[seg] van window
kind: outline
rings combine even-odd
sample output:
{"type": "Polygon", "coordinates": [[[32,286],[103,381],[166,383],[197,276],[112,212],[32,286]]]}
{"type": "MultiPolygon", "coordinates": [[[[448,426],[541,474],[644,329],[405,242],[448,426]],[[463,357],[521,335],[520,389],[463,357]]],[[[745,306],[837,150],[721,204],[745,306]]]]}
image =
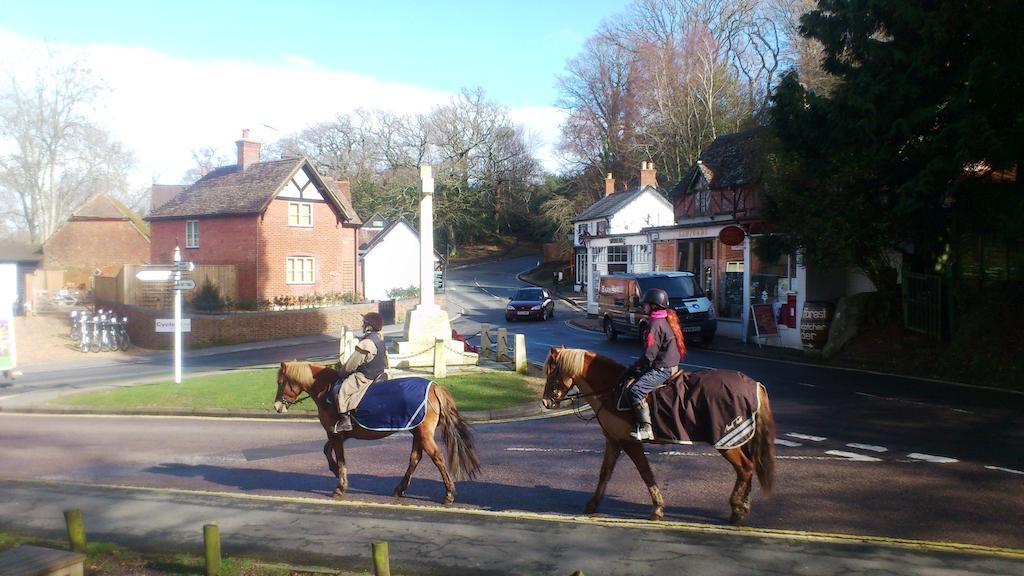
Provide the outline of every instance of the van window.
{"type": "Polygon", "coordinates": [[[641,291],[645,293],[648,289],[655,288],[660,288],[666,291],[670,299],[682,299],[704,297],[704,292],[696,282],[694,277],[688,276],[679,276],[677,277],[661,277],[643,278],[638,280],[641,286],[641,291]]]}

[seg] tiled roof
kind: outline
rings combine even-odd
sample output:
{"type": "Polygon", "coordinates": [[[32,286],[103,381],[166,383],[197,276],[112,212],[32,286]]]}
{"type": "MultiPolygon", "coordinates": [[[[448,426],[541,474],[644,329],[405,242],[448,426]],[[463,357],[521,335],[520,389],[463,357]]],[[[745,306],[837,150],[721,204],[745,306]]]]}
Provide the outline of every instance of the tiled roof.
{"type": "Polygon", "coordinates": [[[149,237],[149,226],[141,217],[121,202],[106,193],[98,193],[90,198],[70,216],[69,221],[102,220],[127,220],[132,222],[144,236],[149,237]]]}
{"type": "Polygon", "coordinates": [[[689,189],[699,169],[712,189],[737,187],[747,185],[760,180],[760,168],[763,157],[762,145],[764,133],[763,128],[753,128],[735,133],[719,136],[700,154],[700,163],[693,163],[670,193],[670,197],[676,197],[689,189]]]}
{"type": "Polygon", "coordinates": [[[593,204],[582,213],[572,220],[573,222],[600,218],[612,215],[638,197],[643,193],[644,188],[635,188],[629,190],[617,192],[613,194],[606,196],[593,204]]]}

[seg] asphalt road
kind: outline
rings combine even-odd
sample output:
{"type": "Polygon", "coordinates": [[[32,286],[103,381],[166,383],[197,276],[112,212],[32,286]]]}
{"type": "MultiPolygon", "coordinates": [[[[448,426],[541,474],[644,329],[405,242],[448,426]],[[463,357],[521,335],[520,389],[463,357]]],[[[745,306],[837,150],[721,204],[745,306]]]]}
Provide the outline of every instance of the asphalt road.
{"type": "MultiPolygon", "coordinates": [[[[767,572],[786,564],[792,573],[863,573],[875,562],[902,559],[907,575],[946,566],[950,573],[1023,573],[1024,541],[1018,527],[1024,516],[1021,397],[996,391],[717,353],[693,347],[685,367],[737,368],[768,384],[777,423],[778,472],[775,495],[765,500],[756,490],[750,523],[754,528],[785,531],[779,557],[757,537],[758,562],[708,563],[709,574],[767,572]],[[808,532],[867,538],[870,550],[853,553],[863,564],[840,562],[826,570],[815,562],[808,532]],[[932,565],[908,552],[920,544],[882,544],[888,538],[999,548],[965,563],[948,559],[932,565]],[[981,566],[1006,550],[1015,559],[993,571],[981,566]],[[822,569],[796,570],[802,561],[822,569]]],[[[7,481],[73,483],[69,495],[81,492],[79,483],[209,492],[273,499],[311,498],[326,505],[334,485],[321,456],[322,430],[312,422],[22,415],[0,412],[0,476],[7,481]]],[[[603,445],[598,425],[571,417],[475,426],[484,472],[476,481],[459,483],[455,510],[467,513],[552,514],[563,520],[580,513],[596,482],[603,445]]],[[[649,447],[652,464],[666,498],[666,519],[724,531],[732,470],[709,446],[649,447]]],[[[448,278],[448,303],[460,334],[474,334],[481,322],[505,326],[502,308],[519,281],[514,276],[536,262],[520,259],[450,271],[448,278]]],[[[347,443],[352,503],[387,506],[408,459],[409,437],[397,434],[383,441],[347,443]]],[[[530,359],[541,361],[549,345],[582,346],[627,362],[636,352],[636,342],[607,342],[602,335],[581,330],[566,322],[577,312],[559,302],[554,321],[512,324],[509,331],[526,333],[530,359]]],[[[117,378],[167,374],[167,358],[148,358],[133,363],[69,370],[57,366],[30,372],[0,395],[90,386],[117,378]]],[[[189,357],[185,371],[226,368],[336,352],[337,341],[327,341],[189,357]]],[[[609,486],[601,517],[640,521],[649,513],[649,498],[633,466],[623,458],[609,486]]],[[[420,465],[406,500],[437,511],[443,490],[436,470],[426,461],[420,465]]],[[[622,560],[621,537],[652,543],[661,537],[648,529],[590,545],[597,553],[622,560]]],[[[476,538],[502,540],[523,529],[492,521],[476,538]]],[[[566,559],[564,525],[556,518],[559,533],[531,527],[551,538],[553,558],[566,559]]],[[[408,525],[404,533],[398,512],[388,533],[402,532],[409,543],[431,536],[408,525]]],[[[572,543],[601,532],[596,524],[571,524],[572,543]]],[[[438,529],[458,540],[460,519],[440,515],[438,529]]],[[[0,503],[0,523],[17,518],[19,502],[0,503]]],[[[508,558],[511,573],[544,573],[541,563],[513,564],[508,558]]],[[[636,574],[631,555],[619,568],[594,573],[636,574]]],[[[740,553],[750,541],[732,540],[728,550],[740,553]]],[[[818,554],[834,560],[835,548],[823,545],[818,554]]],[[[885,563],[881,573],[901,573],[885,563]]],[[[924,555],[931,561],[946,554],[924,555]]],[[[52,521],[32,518],[40,526],[52,521]]]]}

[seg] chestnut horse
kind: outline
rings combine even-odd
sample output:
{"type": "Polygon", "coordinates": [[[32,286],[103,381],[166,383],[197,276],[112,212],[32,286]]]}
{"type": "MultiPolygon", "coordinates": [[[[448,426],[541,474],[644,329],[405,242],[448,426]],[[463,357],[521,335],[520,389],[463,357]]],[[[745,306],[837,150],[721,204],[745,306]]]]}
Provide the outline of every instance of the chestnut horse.
{"type": "MultiPolygon", "coordinates": [[[[546,383],[542,401],[545,408],[557,407],[564,399],[585,398],[592,408],[605,436],[606,445],[597,488],[584,509],[587,514],[595,513],[604,495],[606,486],[622,450],[630,457],[648,488],[653,502],[652,520],[661,520],[664,515],[664,502],[641,443],[629,436],[629,432],[636,427],[632,411],[617,411],[616,386],[624,375],[625,367],[611,359],[582,349],[563,348],[551,348],[545,363],[546,383]],[[575,386],[579,394],[567,394],[575,386]]],[[[773,482],[775,453],[774,422],[766,390],[762,384],[758,383],[759,406],[757,410],[755,432],[752,438],[743,446],[718,450],[734,468],[736,473],[736,482],[729,501],[732,511],[730,522],[737,525],[743,524],[750,510],[751,478],[755,471],[764,494],[770,494],[773,482]]]]}
{"type": "MultiPolygon", "coordinates": [[[[479,471],[480,464],[474,448],[470,429],[459,413],[453,398],[446,388],[433,384],[429,389],[424,418],[421,423],[410,431],[413,437],[412,448],[406,473],[394,492],[395,497],[403,497],[410,484],[412,476],[425,450],[439,470],[445,486],[444,504],[452,504],[455,496],[455,485],[452,479],[473,479],[479,471]],[[433,437],[439,422],[442,426],[442,436],[447,447],[447,462],[433,437]]],[[[377,440],[391,435],[394,431],[374,431],[363,428],[354,421],[352,431],[333,433],[337,415],[335,407],[326,403],[332,384],[338,379],[338,372],[332,368],[305,362],[281,362],[277,377],[277,391],[274,406],[278,413],[287,412],[287,407],[295,403],[303,391],[317,404],[320,422],[328,435],[323,450],[330,469],[339,480],[332,497],[339,498],[346,492],[348,485],[344,454],[344,441],[348,438],[363,440],[377,440]]]]}

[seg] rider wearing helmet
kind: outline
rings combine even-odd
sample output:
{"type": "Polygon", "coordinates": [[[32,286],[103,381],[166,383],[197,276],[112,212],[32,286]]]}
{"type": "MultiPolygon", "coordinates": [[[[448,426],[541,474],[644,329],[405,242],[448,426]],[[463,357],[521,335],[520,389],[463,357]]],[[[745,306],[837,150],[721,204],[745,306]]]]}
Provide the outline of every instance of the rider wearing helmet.
{"type": "Polygon", "coordinates": [[[629,435],[636,440],[654,440],[649,407],[646,401],[647,394],[664,383],[672,374],[685,355],[685,345],[676,312],[670,308],[667,292],[658,288],[651,288],[646,291],[643,301],[644,312],[650,317],[649,329],[643,342],[644,353],[627,372],[627,374],[638,374],[633,383],[626,391],[637,421],[637,428],[629,435]]]}
{"type": "Polygon", "coordinates": [[[363,315],[363,337],[356,346],[354,351],[340,368],[339,372],[344,379],[337,389],[335,401],[339,417],[334,427],[334,433],[351,430],[352,426],[349,412],[356,408],[369,386],[379,379],[383,380],[387,379],[386,370],[389,366],[386,347],[380,333],[383,327],[383,319],[376,311],[363,315]]]}

